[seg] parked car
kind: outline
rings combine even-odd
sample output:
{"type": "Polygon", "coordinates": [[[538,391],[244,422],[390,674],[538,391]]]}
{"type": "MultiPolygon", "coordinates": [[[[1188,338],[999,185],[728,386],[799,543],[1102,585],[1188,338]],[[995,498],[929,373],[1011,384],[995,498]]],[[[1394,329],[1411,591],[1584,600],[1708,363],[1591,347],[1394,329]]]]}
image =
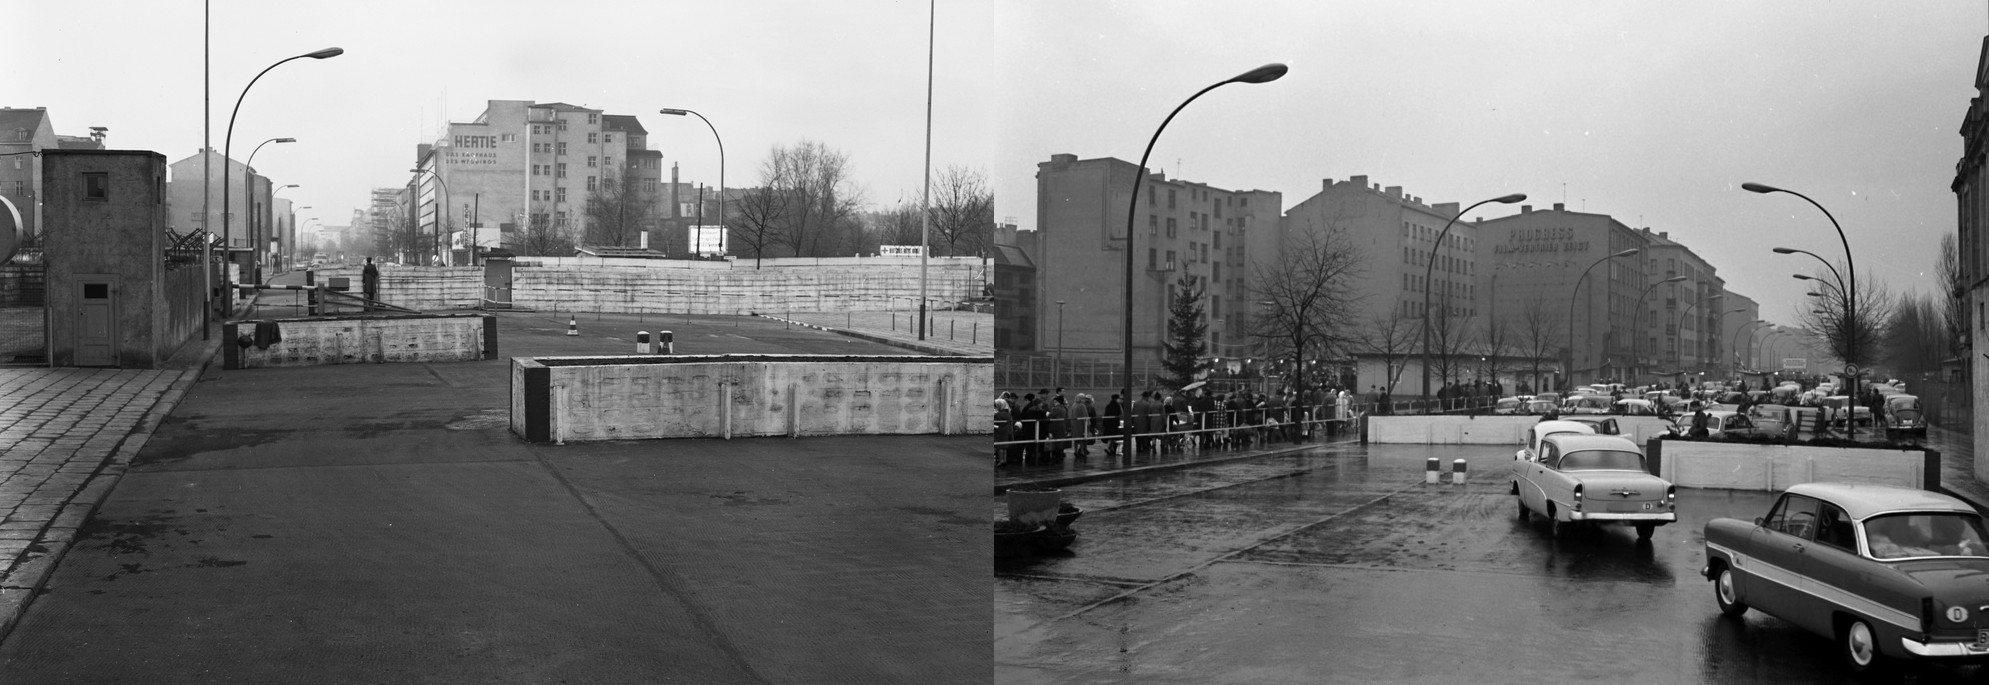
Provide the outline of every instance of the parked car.
{"type": "Polygon", "coordinates": [[[1604,395],[1582,395],[1568,398],[1563,404],[1564,413],[1575,414],[1608,414],[1614,398],[1604,395]]]}
{"type": "Polygon", "coordinates": [[[1884,420],[1888,438],[1896,440],[1902,437],[1915,437],[1924,439],[1927,432],[1927,423],[1918,396],[1903,394],[1894,394],[1885,398],[1884,409],[1884,420]]]}
{"type": "Polygon", "coordinates": [[[1758,404],[1751,406],[1747,413],[1748,418],[1755,424],[1756,429],[1764,434],[1779,435],[1787,439],[1795,439],[1799,429],[1794,411],[1791,407],[1778,404],[1758,404]]]}
{"type": "MultiPolygon", "coordinates": [[[[1572,434],[1595,434],[1594,427],[1586,423],[1564,420],[1542,420],[1527,428],[1524,443],[1515,456],[1516,460],[1524,462],[1533,460],[1538,451],[1542,439],[1551,435],[1567,433],[1572,434]]],[[[1517,493],[1517,480],[1513,492],[1517,493]]]]}
{"type": "MultiPolygon", "coordinates": [[[[1716,438],[1746,436],[1758,436],[1781,437],[1782,433],[1763,430],[1757,427],[1748,415],[1730,410],[1706,410],[1708,438],[1716,438]]],[[[1695,414],[1687,413],[1679,416],[1674,420],[1671,431],[1674,435],[1689,436],[1695,414]]]]}
{"type": "Polygon", "coordinates": [[[1621,430],[1616,418],[1605,415],[1580,414],[1560,417],[1563,420],[1586,424],[1590,426],[1597,435],[1621,435],[1621,430]]]}
{"type": "Polygon", "coordinates": [[[1557,410],[1557,403],[1553,400],[1532,399],[1528,401],[1523,405],[1518,413],[1525,415],[1544,415],[1557,410]]]}
{"type": "Polygon", "coordinates": [[[1754,608],[1836,641],[1840,655],[1852,671],[1868,671],[1888,659],[1918,659],[1951,663],[1989,662],[1989,611],[1982,579],[1989,574],[1989,535],[1979,514],[1962,500],[1926,490],[1865,484],[1807,483],[1791,486],[1763,516],[1750,522],[1729,518],[1714,519],[1704,526],[1706,560],[1702,575],[1715,583],[1715,600],[1722,613],[1737,617],[1754,608]]]}
{"type": "Polygon", "coordinates": [[[1850,397],[1842,395],[1825,396],[1819,405],[1825,409],[1826,420],[1832,427],[1843,427],[1847,413],[1851,416],[1857,427],[1867,427],[1872,425],[1873,417],[1870,408],[1853,402],[1850,397]]]}
{"type": "Polygon", "coordinates": [[[1676,521],[1676,489],[1670,482],[1649,473],[1642,450],[1631,440],[1618,436],[1570,434],[1551,434],[1541,438],[1536,456],[1517,465],[1514,486],[1518,501],[1518,515],[1523,521],[1536,514],[1549,519],[1551,532],[1558,535],[1572,524],[1628,525],[1634,527],[1638,540],[1649,540],[1656,527],[1676,521]]]}
{"type": "Polygon", "coordinates": [[[1490,413],[1501,415],[1512,415],[1519,414],[1521,409],[1524,405],[1523,401],[1516,397],[1508,397],[1497,400],[1490,413]]]}
{"type": "Polygon", "coordinates": [[[1656,408],[1650,401],[1639,399],[1624,399],[1615,401],[1612,406],[1611,413],[1628,416],[1653,416],[1657,414],[1656,408]]]}

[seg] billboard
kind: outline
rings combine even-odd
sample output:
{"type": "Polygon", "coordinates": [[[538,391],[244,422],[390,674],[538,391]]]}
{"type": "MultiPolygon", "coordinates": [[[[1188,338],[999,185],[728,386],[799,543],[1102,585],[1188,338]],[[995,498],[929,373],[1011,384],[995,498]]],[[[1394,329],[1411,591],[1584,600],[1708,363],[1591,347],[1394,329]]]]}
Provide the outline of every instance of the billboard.
{"type": "Polygon", "coordinates": [[[1785,370],[1807,370],[1807,362],[1806,358],[1782,358],[1782,368],[1785,370]]]}
{"type": "Polygon", "coordinates": [[[702,255],[723,255],[728,253],[729,245],[729,236],[723,225],[694,225],[688,227],[688,244],[693,246],[693,252],[702,255]]]}

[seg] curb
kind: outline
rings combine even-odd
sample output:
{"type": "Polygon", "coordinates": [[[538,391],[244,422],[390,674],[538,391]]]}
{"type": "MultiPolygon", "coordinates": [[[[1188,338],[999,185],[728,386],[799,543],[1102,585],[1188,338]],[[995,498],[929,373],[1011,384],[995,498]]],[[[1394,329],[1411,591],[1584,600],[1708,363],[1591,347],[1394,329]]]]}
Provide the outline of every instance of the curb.
{"type": "Polygon", "coordinates": [[[35,540],[34,545],[49,548],[39,556],[24,559],[9,573],[7,586],[0,588],[0,642],[9,636],[72,545],[81,528],[113,491],[133,458],[139,453],[162,422],[206,372],[218,349],[217,345],[203,353],[204,359],[198,367],[188,370],[165,391],[134,428],[60,510],[35,540]]]}
{"type": "Polygon", "coordinates": [[[1165,472],[1279,455],[1349,442],[1345,440],[1331,441],[1288,446],[1275,449],[1232,456],[1135,467],[1000,484],[994,485],[994,494],[998,496],[1005,494],[1009,490],[1022,490],[1059,487],[1126,476],[1165,472]]]}

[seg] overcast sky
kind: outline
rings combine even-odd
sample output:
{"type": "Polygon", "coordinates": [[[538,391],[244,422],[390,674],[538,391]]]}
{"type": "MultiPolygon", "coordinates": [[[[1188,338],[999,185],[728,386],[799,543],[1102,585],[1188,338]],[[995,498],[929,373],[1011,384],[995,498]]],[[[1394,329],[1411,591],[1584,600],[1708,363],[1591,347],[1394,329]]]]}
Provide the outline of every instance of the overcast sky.
{"type": "MultiPolygon", "coordinates": [[[[1897,292],[1935,290],[1932,272],[1940,235],[1955,231],[1956,203],[1949,188],[1962,143],[1958,130],[1970,100],[1985,28],[1984,3],[1750,2],[1202,2],[1147,0],[1136,2],[1030,2],[1001,4],[1002,132],[995,154],[997,215],[1035,226],[1035,166],[1057,153],[1136,160],[1167,112],[1201,88],[1270,61],[1288,63],[1290,74],[1267,85],[1226,84],[1193,103],[1168,126],[1148,163],[1175,176],[1224,188],[1281,191],[1287,209],[1318,191],[1322,179],[1361,175],[1433,202],[1472,202],[1521,191],[1537,209],[1557,203],[1668,233],[1710,261],[1733,290],[1758,300],[1765,318],[1790,325],[1803,288],[1790,274],[1819,267],[1809,257],[1773,255],[1775,245],[1808,249],[1835,260],[1844,252],[1827,218],[1797,197],[1743,192],[1739,184],[1750,180],[1804,192],[1835,214],[1848,236],[1861,282],[1877,276],[1897,292]]],[[[1490,219],[1518,208],[1491,204],[1470,216],[1490,219]]]]}
{"type": "MultiPolygon", "coordinates": [[[[436,0],[211,0],[211,132],[213,148],[223,149],[231,108],[256,73],[285,58],[337,45],[347,51],[337,58],[285,62],[255,83],[241,107],[234,134],[235,158],[244,159],[264,139],[293,136],[299,143],[267,145],[254,165],[278,184],[300,184],[282,193],[328,225],[341,225],[368,202],[369,188],[405,185],[417,143],[434,141],[447,121],[472,121],[492,98],[562,102],[638,116],[666,165],[678,163],[685,182],[719,183],[719,151],[712,133],[698,118],[659,115],[658,108],[692,109],[710,119],[725,143],[725,182],[732,187],[756,185],[759,165],[773,146],[815,140],[849,153],[852,172],[876,205],[918,200],[925,165],[929,3],[881,0],[736,2],[436,0]]],[[[48,107],[57,134],[86,135],[90,126],[108,126],[110,148],[157,150],[176,162],[202,148],[203,3],[198,0],[110,0],[91,4],[8,2],[5,22],[15,30],[0,46],[0,106],[48,107]]],[[[986,168],[992,156],[992,114],[984,102],[993,67],[987,2],[943,2],[937,17],[932,142],[933,169],[955,164],[986,168]]]]}
{"type": "MultiPolygon", "coordinates": [[[[997,218],[1035,226],[1034,167],[1056,153],[1135,160],[1166,112],[1203,86],[1270,61],[1290,64],[1291,74],[1273,84],[1224,86],[1198,100],[1170,125],[1151,162],[1171,174],[1225,188],[1280,190],[1288,207],[1315,193],[1323,179],[1363,175],[1434,202],[1470,203],[1513,191],[1667,232],[1711,260],[1732,289],[1761,301],[1766,318],[1788,324],[1803,287],[1787,275],[1814,262],[1767,252],[1777,244],[1840,255],[1829,221],[1797,197],[1741,192],[1745,180],[1799,189],[1830,209],[1848,232],[1861,278],[1881,278],[1895,291],[1930,291],[1938,236],[1954,231],[1953,171],[1983,35],[1989,26],[1983,3],[1715,2],[1285,2],[954,0],[939,5],[932,164],[984,167],[995,184],[997,218]]],[[[473,120],[488,99],[561,101],[639,116],[656,148],[692,182],[716,183],[717,147],[701,121],[655,114],[662,106],[700,110],[725,136],[728,186],[751,186],[770,147],[813,138],[845,151],[874,205],[917,200],[924,164],[927,3],[879,0],[679,3],[613,0],[554,3],[349,0],[275,3],[213,0],[211,139],[220,149],[235,96],[265,65],[330,45],[348,50],[341,58],[287,62],[259,81],[243,106],[235,135],[238,159],[268,137],[297,137],[300,143],[265,147],[256,164],[327,225],[343,224],[372,187],[404,184],[415,144],[433,138],[447,120],[473,120]]],[[[10,6],[9,26],[35,27],[0,46],[0,105],[49,107],[59,134],[108,125],[111,147],[156,150],[177,161],[201,148],[202,3],[111,0],[82,10],[50,2],[10,6]]],[[[1472,215],[1491,218],[1513,210],[1495,205],[1472,215]]]]}

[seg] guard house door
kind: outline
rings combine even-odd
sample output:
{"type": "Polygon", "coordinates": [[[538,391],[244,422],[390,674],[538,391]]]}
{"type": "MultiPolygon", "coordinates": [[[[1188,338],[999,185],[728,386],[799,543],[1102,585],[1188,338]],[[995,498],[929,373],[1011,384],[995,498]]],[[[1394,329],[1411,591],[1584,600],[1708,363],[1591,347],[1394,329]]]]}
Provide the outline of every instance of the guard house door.
{"type": "Polygon", "coordinates": [[[487,257],[485,263],[486,268],[485,279],[485,307],[493,309],[508,309],[512,307],[512,260],[493,257],[487,257]]]}
{"type": "Polygon", "coordinates": [[[117,337],[116,322],[115,275],[77,275],[78,318],[74,336],[75,366],[117,366],[115,343],[117,337]]]}

